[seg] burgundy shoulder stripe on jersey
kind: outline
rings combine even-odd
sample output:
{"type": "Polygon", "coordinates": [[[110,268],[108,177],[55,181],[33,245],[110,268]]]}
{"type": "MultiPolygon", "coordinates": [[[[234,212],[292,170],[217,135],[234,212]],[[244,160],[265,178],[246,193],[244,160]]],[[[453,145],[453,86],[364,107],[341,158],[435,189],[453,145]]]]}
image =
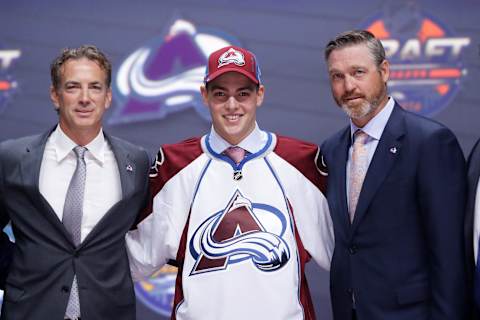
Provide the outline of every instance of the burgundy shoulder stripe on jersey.
{"type": "Polygon", "coordinates": [[[319,188],[321,192],[325,194],[327,185],[327,172],[320,155],[318,146],[314,144],[296,139],[277,135],[277,143],[275,147],[274,152],[301,172],[308,179],[319,188]]]}
{"type": "Polygon", "coordinates": [[[155,161],[150,169],[149,188],[150,197],[147,205],[138,218],[133,228],[147,217],[152,212],[153,200],[155,196],[171,178],[201,155],[203,151],[201,147],[200,138],[194,137],[175,144],[167,144],[162,146],[158,152],[155,161]]]}

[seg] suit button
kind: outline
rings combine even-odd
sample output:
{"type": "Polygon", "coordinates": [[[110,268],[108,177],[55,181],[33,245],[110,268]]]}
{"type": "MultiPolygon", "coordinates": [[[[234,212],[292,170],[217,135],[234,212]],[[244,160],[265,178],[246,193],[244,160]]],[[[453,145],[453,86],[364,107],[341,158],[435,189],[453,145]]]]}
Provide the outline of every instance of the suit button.
{"type": "Polygon", "coordinates": [[[352,253],[352,255],[356,253],[358,248],[356,247],[358,246],[353,245],[351,247],[350,245],[349,251],[351,255],[352,253]]]}
{"type": "Polygon", "coordinates": [[[349,295],[351,295],[353,291],[352,288],[348,288],[347,291],[349,295]]]}
{"type": "Polygon", "coordinates": [[[62,286],[61,291],[64,293],[68,293],[70,289],[68,286],[62,286]]]}

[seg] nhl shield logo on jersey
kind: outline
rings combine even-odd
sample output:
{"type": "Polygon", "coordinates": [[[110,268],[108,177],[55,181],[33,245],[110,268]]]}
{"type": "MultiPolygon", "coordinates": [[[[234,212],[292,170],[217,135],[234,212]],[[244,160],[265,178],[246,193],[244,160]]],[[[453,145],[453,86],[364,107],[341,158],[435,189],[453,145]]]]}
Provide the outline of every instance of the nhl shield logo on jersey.
{"type": "Polygon", "coordinates": [[[233,48],[231,48],[228,50],[219,57],[218,62],[218,66],[217,68],[233,63],[238,66],[243,66],[245,65],[245,61],[243,53],[233,48]]]}
{"type": "Polygon", "coordinates": [[[287,228],[287,221],[284,214],[274,207],[264,204],[256,204],[247,199],[237,190],[227,205],[225,209],[214,214],[202,223],[194,233],[189,244],[189,249],[192,256],[196,261],[190,275],[227,269],[228,265],[250,260],[256,268],[262,271],[275,271],[283,267],[288,261],[290,257],[290,250],[286,241],[282,238],[287,228]]]}

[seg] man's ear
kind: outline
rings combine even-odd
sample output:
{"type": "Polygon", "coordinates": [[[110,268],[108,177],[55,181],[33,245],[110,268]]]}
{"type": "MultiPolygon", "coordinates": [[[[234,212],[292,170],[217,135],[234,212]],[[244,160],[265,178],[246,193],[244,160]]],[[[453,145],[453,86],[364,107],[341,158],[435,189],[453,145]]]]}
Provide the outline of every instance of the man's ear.
{"type": "Polygon", "coordinates": [[[205,85],[201,85],[200,90],[202,96],[203,102],[204,104],[208,106],[208,91],[205,85]]]}
{"type": "Polygon", "coordinates": [[[261,106],[263,102],[264,98],[265,91],[265,87],[263,85],[259,85],[259,87],[257,91],[257,108],[261,106]]]}
{"type": "Polygon", "coordinates": [[[58,94],[55,87],[52,84],[50,87],[50,98],[52,102],[53,103],[56,110],[59,110],[60,106],[58,94]]]}
{"type": "Polygon", "coordinates": [[[386,59],[382,61],[378,68],[381,74],[383,82],[386,83],[388,82],[390,70],[390,65],[388,61],[386,59]]]}
{"type": "Polygon", "coordinates": [[[106,98],[105,109],[107,109],[111,106],[112,98],[112,91],[110,87],[107,89],[106,98]]]}

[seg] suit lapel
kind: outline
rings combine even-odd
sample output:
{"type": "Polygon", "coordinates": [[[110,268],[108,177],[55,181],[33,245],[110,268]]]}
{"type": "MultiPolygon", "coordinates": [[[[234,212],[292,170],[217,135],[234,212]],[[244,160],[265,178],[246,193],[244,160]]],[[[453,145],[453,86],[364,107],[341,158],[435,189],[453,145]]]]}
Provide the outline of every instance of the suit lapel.
{"type": "Polygon", "coordinates": [[[55,226],[68,242],[72,245],[71,238],[60,220],[46,199],[41,194],[39,188],[39,178],[41,165],[46,142],[55,127],[49,131],[35,138],[26,148],[20,164],[21,172],[21,176],[23,183],[22,185],[26,188],[28,196],[31,198],[33,204],[37,206],[39,210],[51,224],[55,226]]]}
{"type": "Polygon", "coordinates": [[[394,163],[401,153],[402,143],[402,138],[405,133],[403,111],[400,106],[396,105],[389,119],[378,144],[366,175],[360,194],[353,222],[352,227],[353,231],[355,230],[365,214],[371,201],[384,180],[387,176],[394,163]]]}
{"type": "Polygon", "coordinates": [[[480,176],[480,147],[478,144],[474,146],[473,152],[468,161],[468,188],[470,196],[469,195],[467,206],[467,212],[473,212],[474,208],[476,188],[477,188],[477,183],[480,176]]]}
{"type": "Polygon", "coordinates": [[[38,200],[38,196],[40,195],[39,188],[39,177],[43,154],[45,147],[46,140],[48,139],[49,133],[37,137],[32,141],[30,145],[26,147],[20,163],[23,185],[32,190],[27,194],[32,197],[32,200],[38,200]]]}
{"type": "Polygon", "coordinates": [[[333,189],[330,194],[334,196],[334,201],[330,202],[334,207],[333,211],[338,213],[338,219],[340,219],[343,225],[350,228],[350,224],[348,210],[346,192],[346,165],[348,157],[348,152],[351,142],[350,127],[347,127],[344,131],[340,138],[340,140],[333,153],[333,157],[334,161],[344,165],[335,166],[331,166],[334,172],[329,173],[328,187],[333,189]],[[334,176],[337,179],[329,179],[334,176]]]}
{"type": "Polygon", "coordinates": [[[137,169],[134,162],[131,158],[129,152],[125,149],[123,145],[119,143],[116,139],[109,136],[105,134],[106,139],[108,140],[111,146],[117,162],[120,177],[122,192],[122,199],[126,199],[130,198],[132,194],[135,190],[135,178],[137,169]]]}

